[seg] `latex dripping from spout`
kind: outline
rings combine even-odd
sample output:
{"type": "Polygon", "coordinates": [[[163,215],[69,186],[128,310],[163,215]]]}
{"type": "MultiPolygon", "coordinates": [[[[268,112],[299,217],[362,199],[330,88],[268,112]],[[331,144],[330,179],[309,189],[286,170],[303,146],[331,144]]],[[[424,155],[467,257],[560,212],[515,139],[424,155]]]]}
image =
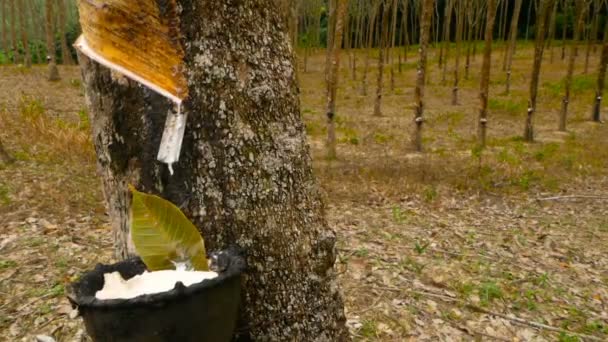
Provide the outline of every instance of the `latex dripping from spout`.
{"type": "Polygon", "coordinates": [[[185,130],[187,118],[187,114],[182,112],[182,105],[179,101],[176,105],[177,111],[168,113],[157,157],[157,160],[167,164],[170,174],[173,175],[174,171],[172,165],[179,160],[180,153],[185,130]]]}
{"type": "Polygon", "coordinates": [[[90,46],[84,35],[81,35],[77,40],[74,45],[78,50],[88,57],[100,64],[123,75],[128,78],[133,80],[153,91],[171,100],[175,105],[175,111],[168,113],[159,149],[157,156],[157,160],[167,164],[171,175],[173,175],[174,171],[172,165],[177,162],[179,158],[187,120],[187,114],[182,112],[182,98],[168,90],[156,84],[148,78],[121,65],[107,58],[90,46]]]}

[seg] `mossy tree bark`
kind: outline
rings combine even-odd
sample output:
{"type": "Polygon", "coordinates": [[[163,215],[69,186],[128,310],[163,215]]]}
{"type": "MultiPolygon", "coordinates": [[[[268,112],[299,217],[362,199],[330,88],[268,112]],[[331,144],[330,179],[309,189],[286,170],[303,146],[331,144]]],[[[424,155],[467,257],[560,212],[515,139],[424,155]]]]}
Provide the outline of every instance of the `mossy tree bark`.
{"type": "Polygon", "coordinates": [[[480,91],[479,95],[480,105],[478,121],[478,142],[481,147],[485,147],[486,142],[487,120],[489,89],[489,85],[491,66],[493,31],[497,7],[496,0],[488,0],[487,6],[484,53],[481,72],[480,91]]]}
{"type": "Polygon", "coordinates": [[[171,177],[165,165],[155,160],[167,113],[172,110],[172,104],[165,98],[120,77],[82,55],[80,59],[98,165],[113,226],[118,257],[125,258],[130,254],[128,232],[129,201],[127,184],[132,184],[141,191],[158,194],[178,205],[200,230],[210,251],[222,249],[236,243],[246,250],[249,269],[244,279],[242,316],[238,331],[239,338],[266,341],[343,341],[348,339],[343,308],[334,270],[336,237],[325,219],[324,208],[314,176],[303,123],[301,119],[293,52],[290,47],[287,25],[276,13],[275,0],[226,1],[206,0],[180,0],[179,39],[185,51],[184,62],[190,97],[182,104],[188,120],[179,162],[174,165],[175,174],[171,177]]]}
{"type": "Polygon", "coordinates": [[[53,8],[53,0],[46,0],[45,5],[45,17],[46,39],[47,53],[49,58],[48,63],[48,81],[56,81],[60,79],[60,78],[56,62],[56,54],[54,36],[53,8]]]}
{"type": "Polygon", "coordinates": [[[564,95],[562,101],[562,107],[560,112],[558,128],[559,131],[566,131],[566,125],[568,110],[570,99],[571,88],[577,52],[580,36],[580,32],[583,30],[585,13],[587,10],[586,0],[576,0],[576,16],[573,41],[571,45],[566,77],[564,83],[564,95]]]}
{"type": "Polygon", "coordinates": [[[337,7],[334,12],[336,16],[335,21],[335,26],[332,30],[333,32],[332,45],[328,47],[330,51],[327,70],[328,74],[326,77],[327,83],[327,104],[326,108],[327,124],[327,139],[326,146],[328,159],[336,159],[336,142],[335,125],[336,99],[339,75],[340,53],[342,43],[344,27],[344,19],[347,8],[347,0],[334,0],[337,7]]]}
{"type": "Polygon", "coordinates": [[[422,131],[424,119],[424,110],[425,108],[424,101],[428,48],[430,36],[430,29],[434,0],[424,0],[422,4],[420,22],[420,35],[419,56],[415,94],[414,120],[415,126],[414,137],[413,139],[415,151],[422,152],[422,131]]]}
{"type": "Polygon", "coordinates": [[[592,121],[601,122],[601,104],[605,86],[605,82],[606,72],[608,65],[608,21],[605,25],[603,41],[600,62],[598,70],[597,82],[594,102],[592,114],[592,121]]]}
{"type": "Polygon", "coordinates": [[[528,102],[528,106],[523,137],[527,142],[534,142],[534,116],[536,111],[536,107],[538,91],[538,86],[543,55],[545,44],[546,30],[550,16],[550,11],[555,0],[540,0],[540,4],[538,5],[536,23],[535,25],[536,29],[535,51],[534,56],[533,66],[531,74],[530,89],[530,97],[528,102]]]}

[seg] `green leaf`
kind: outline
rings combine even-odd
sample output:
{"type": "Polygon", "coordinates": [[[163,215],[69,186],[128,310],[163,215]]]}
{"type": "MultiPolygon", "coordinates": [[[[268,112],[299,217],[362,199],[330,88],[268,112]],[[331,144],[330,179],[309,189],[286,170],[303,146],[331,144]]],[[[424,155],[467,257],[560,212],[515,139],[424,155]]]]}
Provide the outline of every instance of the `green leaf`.
{"type": "Polygon", "coordinates": [[[174,263],[180,263],[185,262],[188,268],[200,271],[208,271],[208,266],[203,239],[196,228],[177,207],[170,202],[157,196],[146,194],[138,191],[129,184],[133,196],[131,208],[131,237],[137,252],[150,271],[175,269],[174,263]]]}

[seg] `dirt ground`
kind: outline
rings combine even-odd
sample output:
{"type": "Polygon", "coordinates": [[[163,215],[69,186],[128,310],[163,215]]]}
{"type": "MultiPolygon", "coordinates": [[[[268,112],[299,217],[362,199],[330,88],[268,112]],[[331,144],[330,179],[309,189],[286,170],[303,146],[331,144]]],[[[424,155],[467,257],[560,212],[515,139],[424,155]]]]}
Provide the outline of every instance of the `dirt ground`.
{"type": "MultiPolygon", "coordinates": [[[[325,121],[323,72],[324,52],[316,51],[308,60],[306,73],[300,64],[302,114],[306,124],[315,167],[328,209],[328,220],[339,236],[337,266],[353,340],[364,341],[459,341],[463,340],[504,341],[607,341],[608,335],[608,126],[587,122],[594,94],[598,49],[592,55],[588,73],[584,72],[584,57],[579,57],[574,82],[567,133],[556,132],[566,62],[561,60],[559,46],[546,56],[542,72],[537,121],[537,142],[529,145],[521,140],[526,109],[532,47],[521,42],[515,60],[511,94],[505,94],[502,46],[494,53],[487,150],[476,149],[475,140],[480,57],[473,58],[469,78],[460,80],[460,105],[451,105],[453,58],[448,67],[447,83],[443,83],[435,49],[431,54],[423,154],[411,151],[413,89],[416,65],[414,48],[400,70],[393,59],[395,82],[392,90],[389,70],[385,72],[382,117],[372,116],[376,89],[376,52],[371,57],[367,96],[360,95],[365,53],[357,50],[357,76],[353,80],[348,53],[343,54],[337,116],[338,160],[324,158],[325,121]]],[[[0,138],[17,162],[0,166],[0,341],[29,341],[37,334],[53,336],[59,341],[84,341],[82,323],[64,297],[65,285],[96,264],[112,261],[112,233],[105,212],[90,139],[78,68],[61,68],[62,81],[50,84],[44,79],[45,67],[37,66],[30,70],[4,66],[0,68],[0,138]]]]}

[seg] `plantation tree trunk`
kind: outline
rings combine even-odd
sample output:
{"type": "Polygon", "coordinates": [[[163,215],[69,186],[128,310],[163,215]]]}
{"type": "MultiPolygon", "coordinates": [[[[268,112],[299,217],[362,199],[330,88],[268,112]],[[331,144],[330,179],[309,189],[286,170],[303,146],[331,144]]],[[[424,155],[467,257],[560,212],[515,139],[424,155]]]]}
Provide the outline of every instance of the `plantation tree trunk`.
{"type": "Polygon", "coordinates": [[[569,1],[570,0],[563,0],[562,3],[563,20],[562,27],[562,37],[561,56],[561,60],[565,60],[566,48],[566,40],[568,23],[569,1]]]}
{"type": "Polygon", "coordinates": [[[534,115],[536,111],[536,107],[538,91],[538,86],[543,55],[545,43],[546,29],[547,28],[550,15],[550,11],[554,0],[541,0],[537,10],[536,34],[534,58],[530,84],[530,97],[528,102],[528,106],[523,137],[527,142],[534,142],[534,115]]]}
{"type": "Polygon", "coordinates": [[[402,26],[403,26],[402,30],[404,45],[403,54],[403,58],[406,63],[408,58],[408,53],[410,42],[408,31],[408,23],[407,19],[409,15],[409,10],[408,6],[409,0],[404,0],[403,2],[402,19],[402,26]]]}
{"type": "Polygon", "coordinates": [[[553,63],[554,59],[554,51],[552,43],[555,37],[556,19],[558,3],[559,2],[555,1],[551,13],[550,23],[548,29],[549,30],[547,38],[547,48],[549,49],[550,55],[550,63],[553,63]]]}
{"type": "Polygon", "coordinates": [[[54,37],[53,30],[54,25],[53,20],[53,0],[45,0],[45,16],[46,38],[46,42],[48,58],[48,81],[56,81],[60,79],[60,78],[56,62],[56,55],[54,37]]]}
{"type": "Polygon", "coordinates": [[[340,53],[343,35],[344,19],[347,7],[347,0],[336,0],[337,4],[335,26],[332,31],[334,32],[332,42],[334,43],[330,47],[330,64],[328,70],[329,74],[327,78],[328,85],[327,100],[327,135],[327,159],[336,159],[336,145],[335,122],[337,85],[339,76],[340,53]]]}
{"type": "MultiPolygon", "coordinates": [[[[538,0],[533,0],[535,1],[529,1],[528,9],[527,14],[525,40],[528,41],[529,39],[529,35],[530,21],[532,10],[532,5],[538,0]]],[[[537,18],[538,16],[538,7],[537,9],[537,18]]],[[[538,1],[542,1],[544,0],[540,0],[538,1]]]]}
{"type": "Polygon", "coordinates": [[[20,26],[21,40],[24,50],[24,63],[25,67],[30,68],[32,64],[32,58],[30,50],[29,42],[28,37],[26,17],[26,11],[25,0],[16,0],[19,1],[19,20],[20,26]]]}
{"type": "Polygon", "coordinates": [[[67,42],[65,29],[66,23],[66,11],[65,0],[56,0],[57,8],[58,27],[58,31],[60,38],[62,58],[62,63],[65,65],[73,65],[74,63],[71,52],[68,46],[67,42]]]}
{"type": "Polygon", "coordinates": [[[506,20],[506,13],[508,0],[503,0],[498,2],[500,2],[500,15],[498,27],[498,40],[502,39],[504,36],[504,30],[506,27],[502,24],[507,21],[506,20]]]}
{"type": "Polygon", "coordinates": [[[369,71],[371,54],[373,45],[373,36],[376,17],[377,8],[376,3],[372,2],[369,15],[368,29],[367,33],[366,44],[366,52],[364,64],[364,70],[362,78],[362,84],[361,93],[363,96],[367,96],[368,82],[368,75],[369,71]]]}
{"type": "Polygon", "coordinates": [[[456,51],[454,67],[454,76],[452,92],[452,105],[458,105],[458,101],[459,81],[460,81],[459,74],[460,68],[461,46],[463,31],[464,14],[465,4],[459,1],[456,7],[457,24],[456,39],[456,51]]]}
{"type": "Polygon", "coordinates": [[[587,38],[586,54],[585,58],[584,73],[587,74],[588,72],[590,56],[592,47],[595,43],[597,39],[598,24],[599,12],[600,6],[599,8],[599,3],[597,0],[593,2],[593,17],[591,18],[592,22],[591,28],[587,38]]]}
{"type": "Polygon", "coordinates": [[[0,18],[1,22],[2,38],[2,48],[4,53],[8,58],[9,44],[7,32],[8,31],[7,26],[7,20],[6,16],[7,12],[7,4],[8,0],[0,0],[1,17],[0,18]]]}
{"type": "MultiPolygon", "coordinates": [[[[41,25],[44,21],[40,14],[41,14],[40,8],[35,4],[33,0],[25,0],[26,2],[27,12],[30,17],[33,24],[33,29],[32,40],[37,42],[44,39],[43,25],[41,25]]],[[[35,57],[38,64],[45,62],[44,52],[40,44],[36,43],[34,46],[34,50],[32,53],[32,57],[36,56],[35,57]]]]}
{"type": "Polygon", "coordinates": [[[389,23],[390,4],[388,2],[384,2],[382,6],[383,6],[383,11],[380,23],[379,36],[379,47],[378,68],[376,90],[376,95],[373,116],[382,116],[382,109],[381,111],[382,104],[383,82],[384,74],[384,70],[385,58],[387,50],[387,47],[389,23]]]}
{"type": "Polygon", "coordinates": [[[497,7],[496,0],[488,0],[487,5],[484,52],[481,72],[480,91],[479,95],[480,105],[478,121],[478,142],[481,147],[485,147],[486,143],[487,119],[489,92],[489,85],[491,66],[493,31],[497,7]]]}
{"type": "Polygon", "coordinates": [[[14,64],[17,64],[21,58],[20,57],[16,32],[16,28],[15,26],[17,21],[15,3],[15,2],[19,0],[10,0],[10,31],[12,47],[13,55],[12,60],[14,64]]]}
{"type": "Polygon", "coordinates": [[[594,104],[592,114],[592,120],[596,122],[601,122],[601,108],[603,93],[604,93],[606,72],[608,64],[608,22],[605,25],[603,41],[600,62],[598,69],[598,75],[595,96],[594,104]]]}
{"type": "Polygon", "coordinates": [[[504,66],[503,70],[506,69],[506,80],[505,84],[506,88],[506,93],[509,94],[510,93],[510,89],[512,70],[512,66],[513,58],[516,46],[517,35],[517,31],[519,18],[522,2],[522,0],[515,0],[514,10],[511,22],[510,30],[509,35],[509,43],[505,57],[506,57],[503,64],[504,66]]]}
{"type": "Polygon", "coordinates": [[[464,19],[466,24],[467,30],[466,38],[467,46],[467,50],[465,64],[465,79],[469,79],[469,74],[471,58],[472,47],[473,43],[472,38],[473,40],[474,22],[474,15],[471,14],[475,12],[474,3],[476,1],[472,0],[467,1],[467,5],[464,19]]]}
{"type": "Polygon", "coordinates": [[[396,34],[397,22],[398,4],[398,0],[393,0],[392,9],[393,9],[392,14],[392,21],[390,33],[391,40],[389,53],[390,59],[390,89],[392,93],[395,88],[395,84],[394,61],[394,56],[393,52],[396,44],[396,34]]]}
{"type": "Polygon", "coordinates": [[[334,270],[336,237],[325,219],[324,208],[312,170],[311,159],[301,118],[294,60],[285,19],[276,15],[275,0],[228,1],[190,0],[177,2],[181,12],[164,6],[160,9],[176,16],[178,42],[184,49],[185,74],[188,80],[190,97],[184,102],[182,111],[189,115],[180,160],[173,167],[175,172],[172,177],[166,167],[155,160],[167,112],[174,106],[168,100],[132,82],[115,78],[109,70],[80,54],[80,59],[98,165],[115,234],[117,254],[122,258],[128,257],[129,198],[127,184],[132,184],[141,191],[158,194],[180,206],[202,233],[209,252],[237,244],[246,250],[248,269],[243,282],[242,316],[237,332],[241,340],[280,341],[348,341],[342,302],[334,270]]]}
{"type": "Polygon", "coordinates": [[[444,86],[447,81],[447,66],[449,58],[450,47],[451,39],[450,35],[451,21],[454,4],[454,0],[448,0],[445,10],[446,11],[445,16],[446,19],[445,24],[445,32],[444,41],[445,47],[443,59],[442,82],[444,86]]]}
{"type": "Polygon", "coordinates": [[[566,131],[566,125],[568,110],[568,106],[570,101],[570,97],[572,81],[580,36],[580,32],[582,31],[584,24],[584,19],[587,8],[584,0],[576,0],[576,9],[577,13],[576,16],[573,41],[570,49],[570,53],[568,61],[567,73],[564,84],[564,96],[562,102],[562,107],[560,113],[558,127],[559,131],[566,131]]]}
{"type": "Polygon", "coordinates": [[[434,0],[423,0],[420,19],[420,32],[419,57],[415,90],[415,97],[414,118],[415,128],[413,141],[416,151],[421,152],[423,148],[422,145],[422,136],[424,117],[425,101],[424,103],[427,61],[428,47],[430,36],[430,31],[431,19],[433,12],[433,6],[434,0]]]}

